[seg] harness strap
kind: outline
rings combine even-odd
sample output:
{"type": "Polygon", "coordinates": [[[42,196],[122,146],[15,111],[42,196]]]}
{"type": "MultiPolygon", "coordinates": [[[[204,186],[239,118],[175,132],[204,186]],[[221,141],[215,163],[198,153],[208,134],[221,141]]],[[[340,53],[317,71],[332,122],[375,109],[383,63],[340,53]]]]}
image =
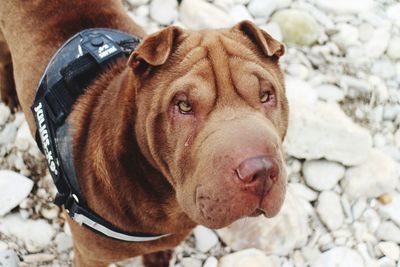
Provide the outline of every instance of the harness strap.
{"type": "Polygon", "coordinates": [[[145,233],[129,233],[118,228],[98,215],[86,205],[84,197],[79,188],[79,184],[77,180],[73,160],[72,147],[66,119],[78,97],[82,94],[88,85],[113,62],[119,58],[128,57],[140,42],[139,38],[115,30],[98,28],[85,30],[72,37],[57,51],[48,64],[40,81],[32,109],[37,126],[36,139],[38,146],[45,155],[53,180],[58,192],[54,201],[59,206],[63,205],[66,210],[74,221],[108,237],[123,241],[134,242],[150,241],[160,239],[171,234],[165,234],[157,235],[145,233]]]}

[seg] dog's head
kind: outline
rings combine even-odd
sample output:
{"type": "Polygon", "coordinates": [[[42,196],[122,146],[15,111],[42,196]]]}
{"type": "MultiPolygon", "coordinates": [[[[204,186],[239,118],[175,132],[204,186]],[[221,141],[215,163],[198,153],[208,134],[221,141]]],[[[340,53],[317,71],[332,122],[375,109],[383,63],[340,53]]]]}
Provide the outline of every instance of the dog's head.
{"type": "Polygon", "coordinates": [[[136,120],[135,129],[138,143],[142,152],[153,166],[161,171],[175,189],[178,202],[185,213],[195,222],[213,228],[223,227],[242,217],[263,214],[268,217],[274,216],[279,210],[284,198],[286,181],[281,144],[287,130],[288,110],[284,87],[283,76],[278,64],[279,57],[284,53],[284,46],[250,22],[244,21],[230,29],[216,30],[188,31],[172,26],[146,37],[130,58],[129,63],[136,75],[136,120]]]}

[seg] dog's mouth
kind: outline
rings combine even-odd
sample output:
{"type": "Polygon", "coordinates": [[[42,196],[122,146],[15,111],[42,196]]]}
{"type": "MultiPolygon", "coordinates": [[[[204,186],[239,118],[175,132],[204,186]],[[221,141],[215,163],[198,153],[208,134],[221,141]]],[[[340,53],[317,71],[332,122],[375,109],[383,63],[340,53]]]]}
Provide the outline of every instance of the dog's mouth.
{"type": "Polygon", "coordinates": [[[266,214],[264,210],[261,208],[256,208],[253,213],[252,212],[249,216],[248,214],[248,217],[257,217],[261,215],[265,215],[266,214]]]}

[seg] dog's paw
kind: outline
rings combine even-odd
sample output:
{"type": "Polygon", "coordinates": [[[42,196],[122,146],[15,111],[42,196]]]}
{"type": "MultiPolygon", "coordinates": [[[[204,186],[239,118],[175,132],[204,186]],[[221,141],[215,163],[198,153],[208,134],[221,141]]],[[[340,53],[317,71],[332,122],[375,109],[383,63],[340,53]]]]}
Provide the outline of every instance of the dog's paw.
{"type": "Polygon", "coordinates": [[[143,265],[146,267],[169,267],[169,263],[172,257],[172,250],[164,250],[166,251],[161,251],[143,255],[143,265]]]}

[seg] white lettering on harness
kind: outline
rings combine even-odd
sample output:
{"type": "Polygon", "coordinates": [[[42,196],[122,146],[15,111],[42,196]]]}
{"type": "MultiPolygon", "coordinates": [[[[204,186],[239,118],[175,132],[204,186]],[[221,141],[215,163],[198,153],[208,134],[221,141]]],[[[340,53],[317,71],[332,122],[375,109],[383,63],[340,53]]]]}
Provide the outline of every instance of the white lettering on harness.
{"type": "Polygon", "coordinates": [[[34,109],[38,123],[40,137],[42,141],[45,154],[49,167],[52,172],[57,175],[58,173],[54,159],[51,149],[50,144],[49,134],[45,120],[44,116],[42,103],[39,103],[34,109]]]}
{"type": "Polygon", "coordinates": [[[117,51],[116,47],[114,46],[110,46],[109,44],[105,44],[101,46],[98,50],[98,54],[101,59],[117,51]]]}

